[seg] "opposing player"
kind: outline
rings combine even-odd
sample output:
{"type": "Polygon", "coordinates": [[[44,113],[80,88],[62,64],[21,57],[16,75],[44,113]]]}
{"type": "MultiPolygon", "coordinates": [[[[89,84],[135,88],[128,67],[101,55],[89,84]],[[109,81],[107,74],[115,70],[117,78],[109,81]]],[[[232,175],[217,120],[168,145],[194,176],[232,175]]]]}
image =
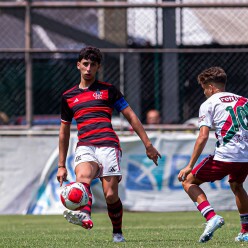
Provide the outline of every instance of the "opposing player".
{"type": "Polygon", "coordinates": [[[200,132],[195,144],[194,149],[190,161],[186,167],[179,172],[178,177],[179,181],[181,181],[185,191],[196,205],[198,209],[205,218],[207,222],[204,232],[200,237],[199,242],[206,242],[210,240],[217,229],[224,225],[224,218],[216,214],[213,208],[208,201],[204,192],[199,186],[205,182],[212,182],[216,180],[220,180],[229,174],[229,183],[235,197],[238,210],[240,214],[241,230],[235,240],[248,242],[248,198],[247,193],[243,187],[243,183],[247,177],[248,169],[248,99],[244,97],[225,91],[225,87],[227,79],[225,71],[219,67],[211,67],[198,75],[198,82],[203,89],[205,95],[208,99],[201,105],[199,113],[199,124],[200,132]],[[206,158],[193,169],[196,162],[204,148],[208,140],[210,128],[215,128],[217,140],[216,146],[214,154],[206,158]]]}
{"type": "Polygon", "coordinates": [[[67,176],[66,161],[70,135],[70,126],[73,117],[76,121],[78,130],[78,141],[75,156],[74,166],[75,166],[76,181],[84,184],[89,194],[89,203],[78,211],[65,210],[64,217],[71,223],[82,226],[83,228],[90,229],[94,226],[91,217],[92,195],[90,185],[93,179],[97,177],[101,179],[104,194],[107,206],[108,214],[113,226],[113,242],[124,242],[125,240],[122,234],[122,222],[123,208],[121,200],[118,195],[118,184],[121,179],[121,171],[120,167],[121,155],[121,150],[119,140],[113,129],[111,122],[112,113],[114,109],[122,113],[129,122],[142,141],[145,147],[147,156],[157,165],[158,157],[161,157],[158,151],[154,148],[138,118],[129,105],[120,91],[112,85],[108,83],[96,80],[96,74],[101,66],[102,55],[99,49],[92,47],[86,47],[80,51],[77,64],[77,68],[81,75],[81,81],[63,94],[61,106],[61,124],[59,138],[59,160],[57,178],[61,185],[65,181],[67,176]]]}

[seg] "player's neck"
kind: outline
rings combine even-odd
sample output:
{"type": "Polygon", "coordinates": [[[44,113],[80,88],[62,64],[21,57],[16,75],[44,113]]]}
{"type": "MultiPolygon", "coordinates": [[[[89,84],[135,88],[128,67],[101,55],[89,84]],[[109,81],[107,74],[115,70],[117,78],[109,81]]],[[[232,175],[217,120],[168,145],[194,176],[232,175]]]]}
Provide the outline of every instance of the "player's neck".
{"type": "Polygon", "coordinates": [[[90,87],[95,81],[95,79],[93,80],[88,80],[90,81],[86,80],[81,80],[80,85],[79,83],[79,88],[83,88],[82,89],[90,87]]]}
{"type": "Polygon", "coordinates": [[[214,88],[216,89],[214,90],[213,94],[220,93],[226,91],[223,89],[214,88]]]}

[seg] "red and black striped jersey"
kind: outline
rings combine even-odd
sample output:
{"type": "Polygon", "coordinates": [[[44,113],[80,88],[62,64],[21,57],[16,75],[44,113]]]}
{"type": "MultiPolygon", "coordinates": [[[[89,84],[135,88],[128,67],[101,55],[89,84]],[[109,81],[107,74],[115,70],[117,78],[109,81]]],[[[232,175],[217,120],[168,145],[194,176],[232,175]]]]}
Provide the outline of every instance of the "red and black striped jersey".
{"type": "Polygon", "coordinates": [[[77,123],[78,135],[78,146],[83,145],[105,146],[110,147],[116,147],[120,149],[119,139],[112,127],[111,119],[114,108],[120,111],[127,107],[128,103],[124,99],[122,93],[115,87],[111,84],[105,82],[95,81],[88,89],[82,89],[77,85],[63,93],[61,104],[61,122],[67,124],[71,124],[73,117],[77,123]]]}

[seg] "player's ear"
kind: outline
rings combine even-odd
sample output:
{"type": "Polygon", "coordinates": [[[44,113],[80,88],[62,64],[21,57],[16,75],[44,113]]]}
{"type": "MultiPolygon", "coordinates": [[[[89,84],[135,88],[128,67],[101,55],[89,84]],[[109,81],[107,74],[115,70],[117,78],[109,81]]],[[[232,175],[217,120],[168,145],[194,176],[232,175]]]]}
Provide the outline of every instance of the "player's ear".
{"type": "Polygon", "coordinates": [[[77,68],[79,71],[80,67],[80,62],[78,60],[77,64],[77,68]]]}

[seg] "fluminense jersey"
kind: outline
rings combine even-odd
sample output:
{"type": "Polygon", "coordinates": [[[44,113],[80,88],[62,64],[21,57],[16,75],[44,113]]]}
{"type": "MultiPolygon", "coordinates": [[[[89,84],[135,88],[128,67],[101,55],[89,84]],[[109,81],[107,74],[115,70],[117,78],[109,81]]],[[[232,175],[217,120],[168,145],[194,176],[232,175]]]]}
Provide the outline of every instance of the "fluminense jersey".
{"type": "Polygon", "coordinates": [[[213,95],[209,98],[201,105],[199,113],[199,128],[202,126],[207,126],[210,128],[215,128],[215,133],[218,140],[216,144],[215,152],[214,156],[214,160],[233,162],[248,162],[248,99],[244,97],[232,93],[226,92],[221,92],[213,95]]]}
{"type": "Polygon", "coordinates": [[[119,139],[113,129],[111,122],[112,113],[114,109],[120,112],[128,106],[128,104],[119,90],[111,84],[99,81],[95,81],[88,89],[82,89],[77,85],[63,93],[61,105],[61,122],[67,124],[71,124],[73,118],[76,120],[78,132],[78,146],[85,145],[91,145],[101,147],[105,146],[108,147],[115,147],[120,149],[119,139]]]}

